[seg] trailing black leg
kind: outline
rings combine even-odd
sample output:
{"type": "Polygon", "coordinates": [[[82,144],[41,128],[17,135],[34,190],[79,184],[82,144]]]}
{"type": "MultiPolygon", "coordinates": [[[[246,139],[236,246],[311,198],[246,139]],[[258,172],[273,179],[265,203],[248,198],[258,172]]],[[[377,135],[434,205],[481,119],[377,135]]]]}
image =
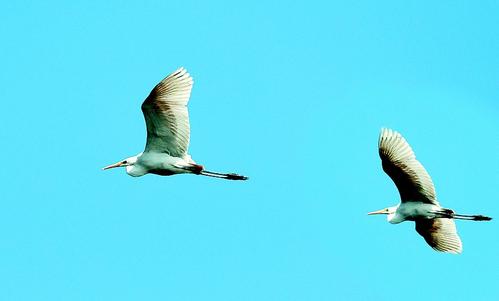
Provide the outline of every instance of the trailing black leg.
{"type": "Polygon", "coordinates": [[[454,211],[450,209],[443,208],[433,213],[435,213],[437,217],[442,218],[459,219],[463,220],[484,221],[489,221],[493,218],[485,216],[481,215],[468,215],[458,214],[454,212],[454,211]]]}
{"type": "Polygon", "coordinates": [[[240,175],[233,173],[223,174],[225,173],[219,173],[203,170],[198,173],[205,176],[220,178],[230,180],[246,180],[249,178],[248,177],[240,175]]]}

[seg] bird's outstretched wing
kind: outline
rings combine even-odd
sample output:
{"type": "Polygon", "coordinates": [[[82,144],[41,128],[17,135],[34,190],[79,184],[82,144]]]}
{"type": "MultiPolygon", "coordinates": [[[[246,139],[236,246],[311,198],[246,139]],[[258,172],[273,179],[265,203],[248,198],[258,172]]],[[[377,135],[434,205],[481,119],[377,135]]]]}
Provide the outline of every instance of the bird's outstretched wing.
{"type": "Polygon", "coordinates": [[[454,221],[452,219],[442,218],[438,218],[434,219],[420,219],[415,221],[416,225],[416,230],[432,248],[438,251],[458,254],[462,252],[462,243],[458,235],[454,221]]]}
{"type": "Polygon", "coordinates": [[[146,123],[147,131],[147,139],[145,151],[150,151],[166,153],[175,157],[183,157],[187,152],[190,136],[190,129],[187,105],[193,84],[193,80],[184,68],[180,68],[169,75],[156,85],[142,105],[142,109],[146,123]]]}
{"type": "Polygon", "coordinates": [[[436,199],[436,195],[433,183],[429,175],[421,163],[417,160],[413,151],[405,139],[397,132],[390,129],[382,129],[379,139],[378,145],[383,169],[395,183],[399,191],[402,202],[418,201],[431,204],[439,205],[436,199]]]}

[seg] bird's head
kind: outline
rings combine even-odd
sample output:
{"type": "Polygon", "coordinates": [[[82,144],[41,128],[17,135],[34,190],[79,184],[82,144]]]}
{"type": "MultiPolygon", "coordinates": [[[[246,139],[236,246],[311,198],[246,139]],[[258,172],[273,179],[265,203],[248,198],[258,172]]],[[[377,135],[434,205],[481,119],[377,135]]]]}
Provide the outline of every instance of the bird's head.
{"type": "Polygon", "coordinates": [[[133,156],[126,159],[122,160],[118,162],[107,166],[101,169],[104,170],[105,170],[118,167],[124,167],[133,166],[137,161],[137,156],[133,156]]]}
{"type": "Polygon", "coordinates": [[[397,206],[393,206],[395,207],[389,207],[379,210],[367,213],[369,214],[367,215],[372,215],[385,214],[387,215],[387,219],[390,220],[393,216],[394,215],[397,208],[397,206]]]}

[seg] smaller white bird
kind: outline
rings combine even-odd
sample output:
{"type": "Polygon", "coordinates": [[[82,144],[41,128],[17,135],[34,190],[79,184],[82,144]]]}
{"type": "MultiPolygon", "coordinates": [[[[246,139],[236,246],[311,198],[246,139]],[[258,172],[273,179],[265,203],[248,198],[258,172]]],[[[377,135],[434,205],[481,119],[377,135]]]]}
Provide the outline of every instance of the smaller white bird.
{"type": "Polygon", "coordinates": [[[421,163],[417,160],[413,151],[407,142],[398,132],[388,129],[382,129],[378,144],[383,169],[395,183],[400,193],[401,203],[395,206],[368,213],[369,215],[386,214],[388,222],[395,224],[405,221],[415,221],[417,231],[434,250],[456,254],[462,252],[462,244],[457,232],[453,219],[480,221],[490,221],[490,217],[479,215],[465,215],[457,214],[453,210],[442,208],[437,200],[433,183],[429,175],[421,163]]]}
{"type": "Polygon", "coordinates": [[[194,174],[233,180],[246,180],[248,177],[232,173],[227,174],[208,171],[201,165],[197,164],[187,153],[190,137],[190,129],[187,105],[193,84],[193,80],[184,68],[179,68],[156,85],[141,106],[147,127],[147,139],[145,150],[137,155],[128,158],[103,168],[103,170],[119,167],[126,167],[126,171],[130,176],[138,177],[150,173],[165,176],[177,174],[194,174]]]}

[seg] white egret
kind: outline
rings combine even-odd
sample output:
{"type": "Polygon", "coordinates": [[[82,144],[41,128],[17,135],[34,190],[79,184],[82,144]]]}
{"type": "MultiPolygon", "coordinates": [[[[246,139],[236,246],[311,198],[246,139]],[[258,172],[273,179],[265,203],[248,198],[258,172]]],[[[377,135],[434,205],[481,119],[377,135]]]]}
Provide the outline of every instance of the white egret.
{"type": "Polygon", "coordinates": [[[147,130],[147,138],[145,150],[137,155],[128,158],[103,168],[104,170],[119,167],[126,167],[126,172],[130,175],[136,177],[150,173],[165,176],[188,173],[232,180],[246,180],[248,177],[232,173],[227,174],[208,171],[201,165],[196,164],[187,153],[190,137],[190,129],[187,105],[193,84],[193,80],[184,68],[179,68],[157,84],[143,103],[141,107],[145,119],[147,130]]]}
{"type": "Polygon", "coordinates": [[[388,222],[395,224],[408,220],[414,221],[416,230],[432,248],[438,251],[458,254],[462,252],[462,244],[457,232],[453,219],[480,221],[489,221],[490,217],[479,215],[465,215],[457,214],[453,210],[442,208],[437,200],[433,183],[429,175],[421,163],[417,160],[413,151],[407,142],[398,132],[388,129],[382,129],[378,144],[383,169],[394,182],[400,192],[401,203],[395,206],[368,213],[369,215],[380,214],[386,214],[388,222]]]}

